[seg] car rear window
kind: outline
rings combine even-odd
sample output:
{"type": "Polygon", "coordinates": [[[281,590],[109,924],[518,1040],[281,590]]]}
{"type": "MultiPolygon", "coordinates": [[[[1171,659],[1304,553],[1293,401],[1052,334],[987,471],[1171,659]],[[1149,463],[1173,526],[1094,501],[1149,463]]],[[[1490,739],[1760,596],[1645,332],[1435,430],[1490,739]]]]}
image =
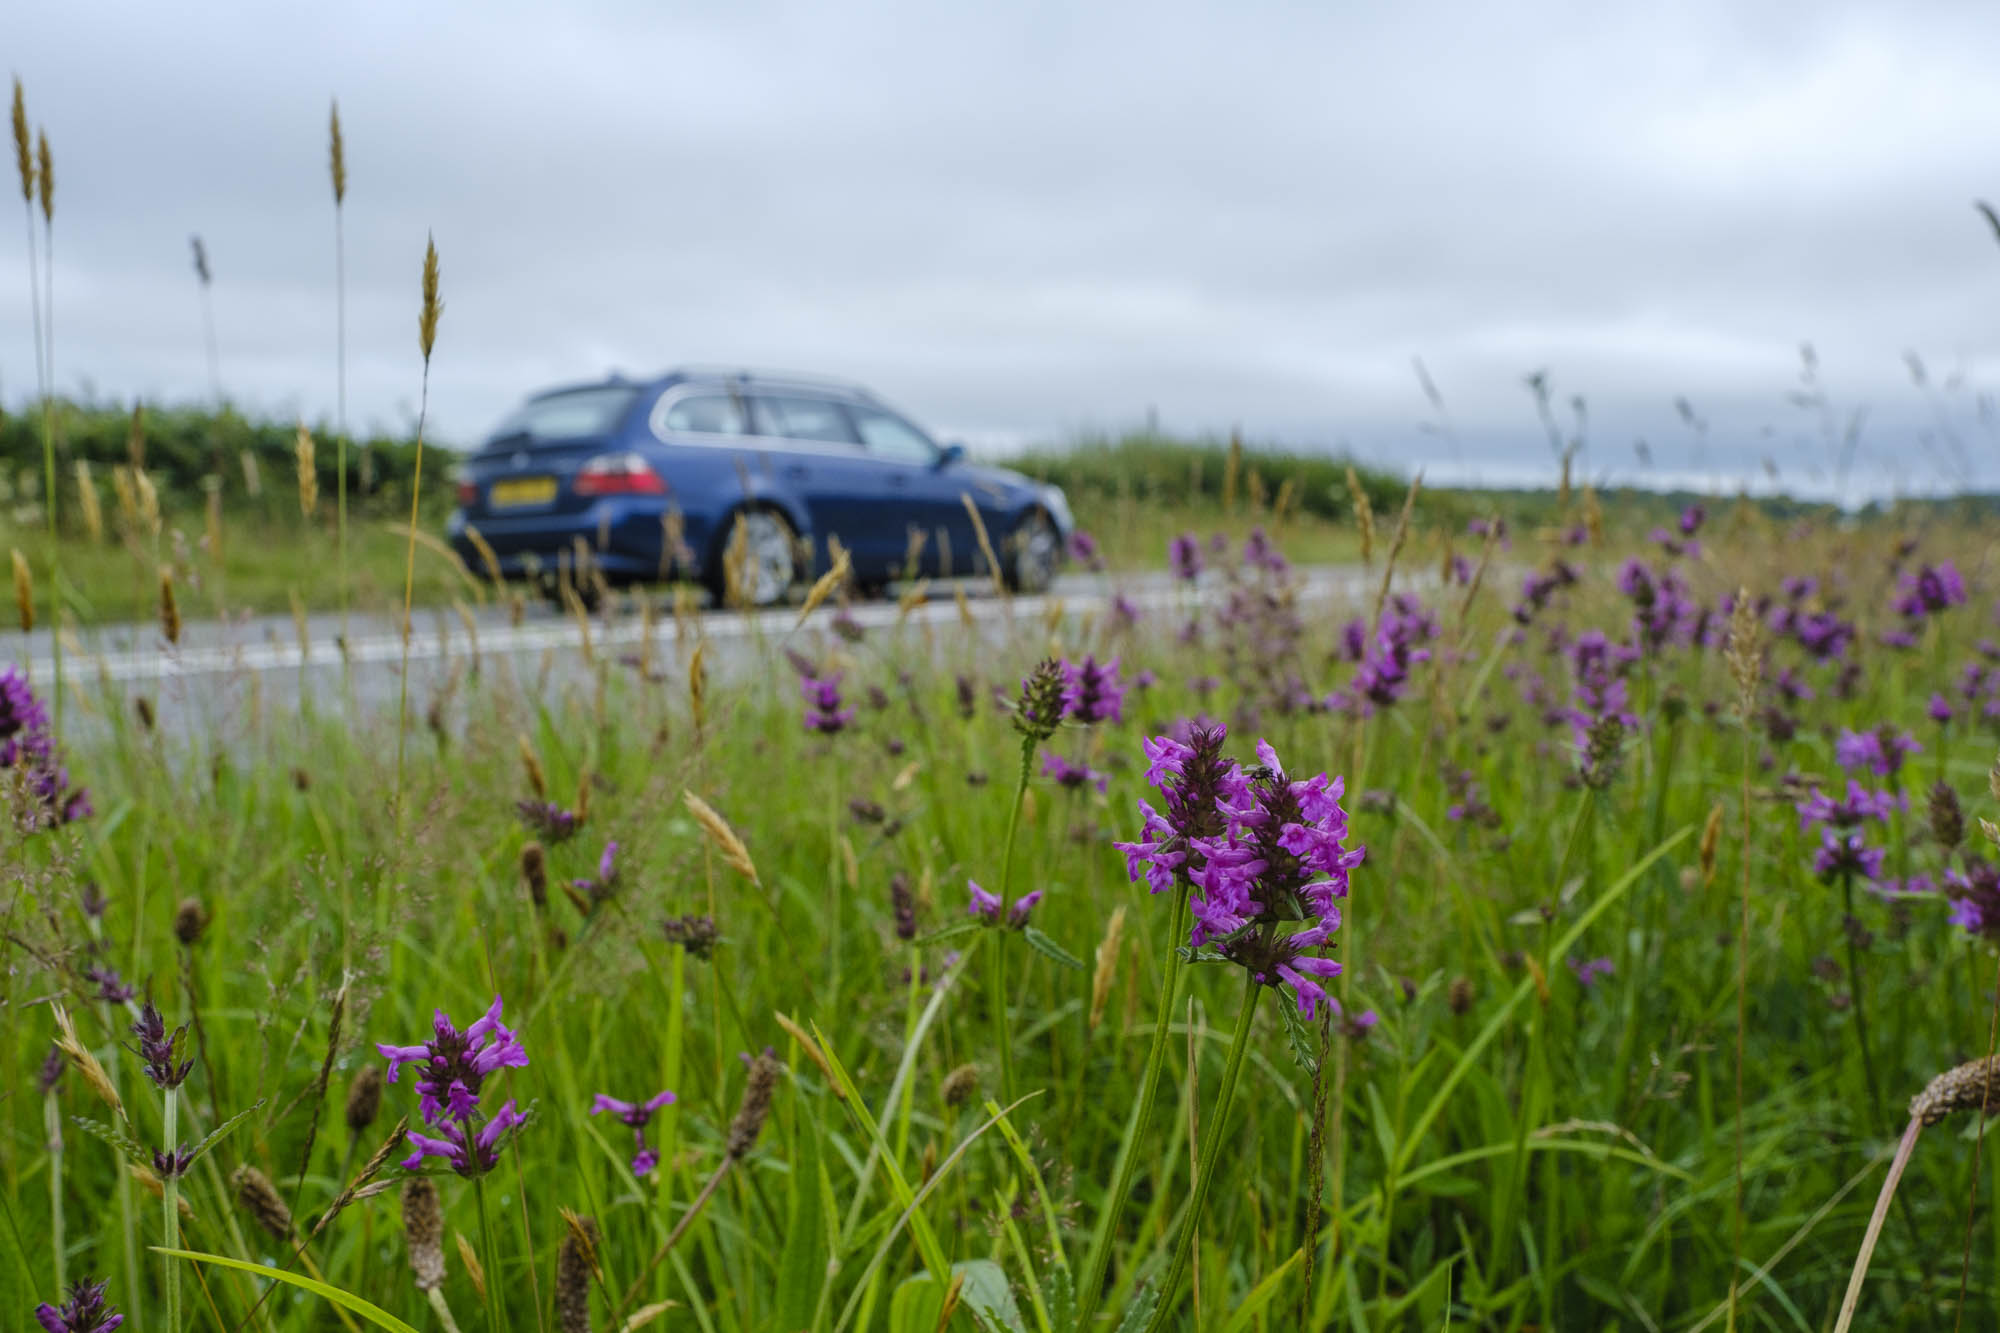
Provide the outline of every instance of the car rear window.
{"type": "Polygon", "coordinates": [[[633,386],[608,386],[568,391],[536,398],[522,405],[495,429],[491,440],[516,442],[525,436],[528,442],[561,440],[607,434],[614,430],[640,392],[633,386]]]}

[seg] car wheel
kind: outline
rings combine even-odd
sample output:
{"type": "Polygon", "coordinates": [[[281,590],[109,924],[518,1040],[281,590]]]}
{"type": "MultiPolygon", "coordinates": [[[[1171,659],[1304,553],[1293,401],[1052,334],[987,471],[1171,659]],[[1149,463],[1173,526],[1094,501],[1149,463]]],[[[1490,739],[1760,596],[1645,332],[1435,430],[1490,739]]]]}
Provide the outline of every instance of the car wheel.
{"type": "Polygon", "coordinates": [[[1052,521],[1041,509],[1033,509],[1016,526],[1010,539],[1011,557],[1004,571],[1009,588],[1022,593],[1035,594],[1046,592],[1053,582],[1061,550],[1061,543],[1052,521]]]}
{"type": "Polygon", "coordinates": [[[782,515],[770,509],[740,510],[725,534],[709,584],[719,606],[726,603],[729,579],[728,564],[737,529],[742,528],[747,553],[747,565],[740,593],[752,606],[765,607],[781,603],[797,577],[796,549],[798,540],[792,528],[782,515]]]}

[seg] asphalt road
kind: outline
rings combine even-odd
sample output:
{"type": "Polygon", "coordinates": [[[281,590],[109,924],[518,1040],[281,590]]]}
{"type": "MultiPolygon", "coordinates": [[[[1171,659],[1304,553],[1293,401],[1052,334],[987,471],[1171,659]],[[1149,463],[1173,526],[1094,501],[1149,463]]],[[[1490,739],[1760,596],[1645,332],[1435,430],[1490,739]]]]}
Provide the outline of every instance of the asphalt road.
{"type": "MultiPolygon", "coordinates": [[[[65,674],[97,710],[147,695],[165,723],[197,728],[229,724],[240,709],[295,709],[309,695],[316,705],[362,712],[396,706],[404,647],[392,618],[353,615],[343,653],[338,613],[309,616],[303,630],[285,615],[186,622],[177,645],[168,645],[157,622],[96,627],[65,643],[65,674]]],[[[583,631],[573,618],[532,597],[518,626],[505,605],[478,608],[471,632],[450,607],[416,611],[409,651],[411,708],[417,709],[476,658],[481,667],[498,662],[533,673],[539,686],[587,677],[583,631]]],[[[1000,598],[987,582],[960,582],[981,633],[998,643],[1015,623],[1040,625],[1058,600],[1067,615],[1106,614],[1120,593],[1148,617],[1214,594],[1217,585],[1206,580],[1192,592],[1162,571],[1137,575],[1065,574],[1046,596],[1000,598]]],[[[756,657],[757,647],[787,640],[799,618],[793,606],[752,613],[712,610],[698,612],[707,668],[725,677],[756,657]]],[[[1381,575],[1356,565],[1302,568],[1301,600],[1308,604],[1357,605],[1374,596],[1381,575]]],[[[590,655],[630,660],[640,655],[644,618],[628,610],[590,620],[590,655]]],[[[48,689],[55,673],[49,634],[0,633],[0,660],[26,662],[37,689],[48,689]]],[[[961,614],[950,585],[931,584],[926,602],[907,613],[909,624],[956,628],[961,614]]],[[[866,630],[888,629],[905,617],[897,602],[855,603],[849,613],[866,630]]],[[[676,627],[670,611],[662,606],[654,626],[653,662],[664,668],[676,660],[676,627]]],[[[804,634],[823,630],[834,609],[829,605],[816,610],[804,634]]]]}

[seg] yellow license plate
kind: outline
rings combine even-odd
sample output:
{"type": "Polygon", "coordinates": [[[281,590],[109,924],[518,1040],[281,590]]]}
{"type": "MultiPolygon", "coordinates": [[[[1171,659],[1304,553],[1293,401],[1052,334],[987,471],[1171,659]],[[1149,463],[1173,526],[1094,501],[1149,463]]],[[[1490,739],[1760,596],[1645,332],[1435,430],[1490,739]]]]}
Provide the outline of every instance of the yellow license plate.
{"type": "Polygon", "coordinates": [[[493,484],[490,491],[490,504],[495,508],[521,507],[548,504],[556,498],[558,482],[552,477],[532,477],[499,481],[493,484]]]}

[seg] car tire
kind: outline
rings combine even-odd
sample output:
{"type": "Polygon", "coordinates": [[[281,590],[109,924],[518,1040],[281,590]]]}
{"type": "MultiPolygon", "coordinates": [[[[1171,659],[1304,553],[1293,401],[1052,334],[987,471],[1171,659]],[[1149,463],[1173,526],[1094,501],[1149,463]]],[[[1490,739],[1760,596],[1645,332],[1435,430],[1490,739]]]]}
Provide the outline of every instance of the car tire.
{"type": "Polygon", "coordinates": [[[1044,511],[1038,508],[1029,510],[1016,525],[1007,542],[1008,551],[1003,566],[1003,577],[1010,590],[1029,595],[1044,593],[1052,585],[1061,553],[1061,540],[1052,521],[1044,511]]]}
{"type": "Polygon", "coordinates": [[[737,510],[723,530],[713,556],[707,582],[716,607],[727,606],[729,549],[738,523],[745,526],[751,569],[746,598],[751,607],[768,607],[783,603],[798,575],[798,540],[793,527],[780,512],[767,508],[737,510]]]}

